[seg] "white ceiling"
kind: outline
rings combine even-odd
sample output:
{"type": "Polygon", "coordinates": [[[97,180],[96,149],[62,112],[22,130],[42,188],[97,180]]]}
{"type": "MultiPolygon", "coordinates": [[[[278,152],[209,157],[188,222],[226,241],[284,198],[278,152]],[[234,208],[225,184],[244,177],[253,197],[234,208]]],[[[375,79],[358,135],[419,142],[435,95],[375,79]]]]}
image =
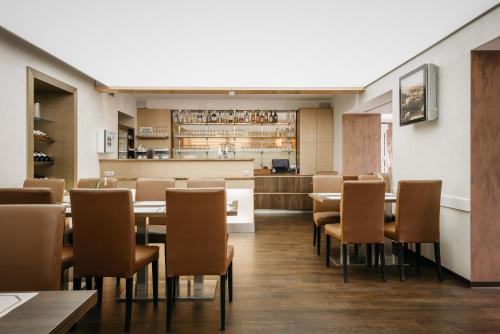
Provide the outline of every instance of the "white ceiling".
{"type": "Polygon", "coordinates": [[[93,0],[79,1],[57,0],[1,0],[0,25],[109,86],[188,87],[347,87],[364,86],[498,3],[498,0],[258,0],[177,1],[159,0],[93,0]]]}

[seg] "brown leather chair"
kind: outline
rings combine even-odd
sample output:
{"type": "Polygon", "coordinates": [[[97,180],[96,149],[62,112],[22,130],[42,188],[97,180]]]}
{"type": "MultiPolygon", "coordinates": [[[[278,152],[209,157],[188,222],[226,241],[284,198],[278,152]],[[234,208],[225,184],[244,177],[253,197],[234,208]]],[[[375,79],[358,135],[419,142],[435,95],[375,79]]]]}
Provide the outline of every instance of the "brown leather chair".
{"type": "MultiPolygon", "coordinates": [[[[13,204],[55,204],[54,192],[49,188],[4,188],[0,190],[0,205],[13,204]]],[[[73,250],[71,246],[64,245],[62,252],[62,271],[63,271],[73,266],[73,250]]]]}
{"type": "Polygon", "coordinates": [[[187,179],[187,188],[225,188],[225,179],[223,178],[191,178],[187,179]]]}
{"type": "Polygon", "coordinates": [[[158,300],[158,246],[144,246],[136,245],[135,238],[135,221],[131,191],[127,189],[74,189],[70,191],[72,209],[74,244],[74,286],[76,290],[80,289],[82,277],[95,277],[100,301],[102,297],[102,277],[122,277],[126,279],[126,309],[125,330],[129,331],[131,319],[133,276],[137,271],[151,263],[153,268],[153,291],[155,304],[158,300]]]}
{"type": "Polygon", "coordinates": [[[396,219],[395,223],[385,224],[385,236],[397,242],[398,250],[398,261],[401,282],[405,280],[404,271],[404,245],[410,243],[416,243],[417,266],[419,264],[420,252],[422,243],[433,243],[438,276],[439,280],[442,281],[442,273],[440,253],[440,228],[439,224],[440,216],[440,204],[442,180],[415,180],[411,181],[399,181],[398,186],[396,209],[396,219]]]}
{"type": "Polygon", "coordinates": [[[39,205],[24,204],[20,205],[0,205],[0,255],[0,267],[2,271],[0,278],[0,291],[33,291],[56,290],[60,289],[61,264],[65,210],[62,205],[39,205]]]}
{"type": "Polygon", "coordinates": [[[114,178],[82,178],[84,179],[79,179],[77,184],[77,188],[94,189],[108,189],[117,188],[117,186],[118,180],[114,178]]]}
{"type": "MultiPolygon", "coordinates": [[[[391,192],[391,179],[390,175],[386,174],[369,174],[367,175],[359,175],[358,178],[361,181],[378,180],[382,180],[385,182],[386,186],[385,190],[386,194],[391,192]]],[[[388,222],[393,222],[395,219],[395,217],[392,210],[392,205],[393,204],[389,203],[385,205],[385,221],[388,222]]]]}
{"type": "MultiPolygon", "coordinates": [[[[344,278],[344,282],[348,282],[348,274],[347,265],[349,256],[348,247],[349,244],[366,244],[370,247],[373,243],[379,251],[381,263],[381,268],[383,281],[386,282],[385,269],[384,232],[384,214],[385,184],[381,181],[346,181],[343,185],[341,205],[341,224],[325,224],[326,244],[326,265],[329,266],[330,249],[332,237],[341,242],[342,248],[342,257],[344,278]]],[[[371,257],[370,251],[367,256],[371,257]]]]}
{"type": "MultiPolygon", "coordinates": [[[[322,227],[327,224],[336,223],[340,223],[340,202],[328,203],[323,203],[313,200],[313,220],[314,224],[313,229],[313,246],[316,245],[317,255],[320,255],[321,233],[322,227]]],[[[342,176],[332,175],[315,175],[313,178],[313,193],[341,193],[343,180],[342,176]]]]}
{"type": "Polygon", "coordinates": [[[30,188],[34,187],[37,188],[51,188],[54,193],[55,202],[59,203],[63,202],[65,187],[65,179],[28,179],[24,181],[23,188],[30,188]]]}
{"type": "Polygon", "coordinates": [[[233,247],[227,244],[226,199],[225,189],[221,188],[206,189],[166,189],[168,231],[167,236],[167,303],[167,331],[170,327],[176,277],[190,275],[220,275],[220,284],[221,330],[225,329],[225,297],[226,277],[229,281],[229,302],[232,302],[232,262],[234,251],[233,247]]]}
{"type": "Polygon", "coordinates": [[[343,180],[346,181],[354,181],[359,179],[359,176],[357,175],[343,175],[343,180]]]}
{"type": "MultiPolygon", "coordinates": [[[[139,178],[136,182],[136,188],[135,201],[165,201],[165,189],[170,188],[175,188],[175,179],[157,179],[139,178]]],[[[149,218],[148,235],[148,243],[166,243],[166,222],[165,218],[151,217],[149,218]]]]}

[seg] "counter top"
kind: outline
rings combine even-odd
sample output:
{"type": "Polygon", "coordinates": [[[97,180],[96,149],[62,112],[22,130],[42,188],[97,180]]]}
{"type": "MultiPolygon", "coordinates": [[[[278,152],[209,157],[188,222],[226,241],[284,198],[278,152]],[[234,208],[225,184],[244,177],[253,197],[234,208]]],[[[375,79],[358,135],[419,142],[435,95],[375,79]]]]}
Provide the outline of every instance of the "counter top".
{"type": "Polygon", "coordinates": [[[214,162],[233,162],[250,161],[254,161],[254,159],[252,158],[249,158],[245,159],[99,159],[99,161],[103,161],[124,162],[180,162],[178,161],[187,162],[207,162],[205,161],[214,162]]]}

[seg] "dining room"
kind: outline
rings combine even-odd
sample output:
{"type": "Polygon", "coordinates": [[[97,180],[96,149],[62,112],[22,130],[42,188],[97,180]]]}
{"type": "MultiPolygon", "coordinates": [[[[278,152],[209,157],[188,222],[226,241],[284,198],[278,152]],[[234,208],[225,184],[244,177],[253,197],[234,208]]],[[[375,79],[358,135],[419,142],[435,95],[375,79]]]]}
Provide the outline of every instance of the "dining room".
{"type": "Polygon", "coordinates": [[[0,12],[0,139],[4,144],[0,176],[0,333],[220,333],[500,333],[500,253],[496,245],[499,228],[500,52],[500,4],[497,0],[463,1],[439,0],[432,4],[403,1],[378,1],[360,4],[343,1],[312,3],[307,1],[192,3],[114,1],[81,3],[22,1],[7,1],[0,12]],[[408,20],[408,15],[426,20],[408,20]]]}

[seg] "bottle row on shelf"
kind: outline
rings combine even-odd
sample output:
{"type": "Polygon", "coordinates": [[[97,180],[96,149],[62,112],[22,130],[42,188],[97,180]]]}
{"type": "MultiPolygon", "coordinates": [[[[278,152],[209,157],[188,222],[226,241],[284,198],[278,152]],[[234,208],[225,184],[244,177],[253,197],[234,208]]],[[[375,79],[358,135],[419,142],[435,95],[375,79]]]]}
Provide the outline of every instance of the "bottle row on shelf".
{"type": "Polygon", "coordinates": [[[53,162],[54,160],[54,158],[42,152],[35,151],[33,157],[34,157],[34,161],[39,162],[53,162]]]}
{"type": "Polygon", "coordinates": [[[282,123],[280,122],[294,123],[296,119],[295,111],[280,112],[274,111],[253,110],[235,111],[231,110],[227,111],[207,111],[177,110],[173,112],[173,123],[219,123],[223,124],[240,123],[256,124],[273,123],[282,123]]]}
{"type": "Polygon", "coordinates": [[[285,138],[294,138],[296,134],[295,133],[295,128],[289,127],[279,127],[274,131],[246,131],[235,129],[237,130],[182,130],[176,134],[175,133],[175,137],[180,138],[211,138],[209,137],[218,138],[285,138]]]}
{"type": "Polygon", "coordinates": [[[192,145],[181,147],[177,147],[173,150],[178,153],[196,153],[219,152],[223,150],[234,153],[244,152],[248,153],[257,152],[293,152],[295,147],[291,142],[283,142],[276,144],[263,146],[256,144],[248,144],[237,147],[231,144],[222,144],[217,147],[213,147],[204,145],[192,145]]]}

